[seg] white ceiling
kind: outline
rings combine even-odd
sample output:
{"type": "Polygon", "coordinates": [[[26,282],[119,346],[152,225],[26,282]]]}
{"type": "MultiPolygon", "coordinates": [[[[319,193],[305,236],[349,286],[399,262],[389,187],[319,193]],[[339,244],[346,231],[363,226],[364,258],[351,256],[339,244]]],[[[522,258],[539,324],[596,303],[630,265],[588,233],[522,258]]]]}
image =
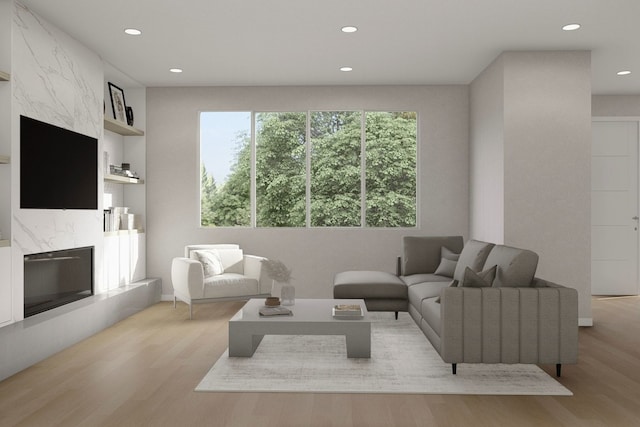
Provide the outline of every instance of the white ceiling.
{"type": "Polygon", "coordinates": [[[249,85],[295,85],[468,84],[504,50],[592,50],[593,94],[640,94],[640,0],[81,0],[18,0],[23,4],[96,52],[106,61],[144,86],[249,85]],[[582,28],[572,32],[561,31],[562,25],[574,22],[582,23],[582,28]],[[128,36],[122,31],[130,26],[142,30],[142,36],[128,36]],[[352,34],[341,33],[340,28],[346,25],[358,26],[359,31],[352,34]],[[631,69],[632,75],[622,77],[615,75],[621,69],[631,69]],[[184,68],[183,74],[173,74],[167,70],[172,67],[184,68]],[[351,66],[355,70],[347,73],[339,71],[340,66],[351,66]]]}

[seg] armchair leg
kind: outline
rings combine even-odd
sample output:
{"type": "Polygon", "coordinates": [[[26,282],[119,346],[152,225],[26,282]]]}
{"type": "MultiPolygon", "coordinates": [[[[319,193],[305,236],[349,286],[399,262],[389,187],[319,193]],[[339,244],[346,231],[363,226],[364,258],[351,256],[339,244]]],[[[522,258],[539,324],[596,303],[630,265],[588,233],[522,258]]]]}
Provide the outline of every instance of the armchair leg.
{"type": "Polygon", "coordinates": [[[190,316],[190,320],[192,320],[193,312],[193,304],[189,304],[190,316]]]}
{"type": "Polygon", "coordinates": [[[457,369],[457,365],[458,364],[454,363],[452,365],[452,374],[455,375],[456,375],[457,369]]]}
{"type": "Polygon", "coordinates": [[[395,311],[395,320],[398,320],[398,311],[395,311]]]}
{"type": "Polygon", "coordinates": [[[174,294],[173,303],[173,307],[175,310],[176,306],[176,303],[177,299],[175,295],[174,294]]]}
{"type": "Polygon", "coordinates": [[[559,364],[556,364],[556,375],[557,377],[561,377],[561,366],[563,365],[559,364]]]}

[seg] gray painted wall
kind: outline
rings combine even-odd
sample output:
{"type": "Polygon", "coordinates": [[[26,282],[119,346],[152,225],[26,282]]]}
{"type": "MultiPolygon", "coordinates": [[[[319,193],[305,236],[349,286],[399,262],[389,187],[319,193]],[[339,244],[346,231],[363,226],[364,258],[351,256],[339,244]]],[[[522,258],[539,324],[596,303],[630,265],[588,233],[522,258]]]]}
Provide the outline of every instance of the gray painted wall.
{"type": "Polygon", "coordinates": [[[469,107],[467,86],[341,86],[337,87],[231,87],[147,88],[147,185],[147,273],[149,277],[162,277],[164,296],[172,295],[170,265],[173,257],[182,255],[184,245],[196,243],[237,242],[249,253],[280,259],[292,268],[298,297],[331,297],[333,276],[336,272],[352,269],[363,269],[395,271],[395,258],[401,254],[401,237],[405,235],[467,235],[469,219],[469,156],[468,151],[469,107]],[[419,224],[416,229],[309,229],[227,228],[205,229],[199,227],[198,112],[203,111],[299,111],[332,109],[413,110],[419,113],[419,224]]]}
{"type": "Polygon", "coordinates": [[[640,95],[594,95],[592,98],[592,116],[601,116],[612,117],[617,116],[640,117],[640,95]]]}
{"type": "Polygon", "coordinates": [[[470,218],[470,234],[474,239],[499,243],[504,243],[504,111],[504,65],[501,55],[470,84],[470,141],[474,141],[470,146],[470,205],[472,214],[470,218]]]}
{"type": "MultiPolygon", "coordinates": [[[[491,81],[494,87],[502,77],[503,123],[482,124],[490,129],[471,129],[472,165],[482,161],[480,154],[484,148],[484,141],[477,135],[491,133],[497,137],[503,132],[504,166],[504,244],[531,249],[540,255],[537,276],[576,288],[579,292],[579,315],[585,325],[591,319],[590,260],[590,182],[591,100],[590,51],[572,52],[507,52],[501,55],[501,64],[497,61],[472,83],[473,111],[484,108],[499,112],[499,90],[485,90],[486,81],[491,81]]],[[[483,196],[475,188],[471,199],[483,196]]],[[[481,235],[481,230],[474,228],[472,236],[481,235]]],[[[472,219],[471,223],[480,226],[482,222],[472,219]]],[[[494,177],[489,172],[485,181],[494,177]]]]}

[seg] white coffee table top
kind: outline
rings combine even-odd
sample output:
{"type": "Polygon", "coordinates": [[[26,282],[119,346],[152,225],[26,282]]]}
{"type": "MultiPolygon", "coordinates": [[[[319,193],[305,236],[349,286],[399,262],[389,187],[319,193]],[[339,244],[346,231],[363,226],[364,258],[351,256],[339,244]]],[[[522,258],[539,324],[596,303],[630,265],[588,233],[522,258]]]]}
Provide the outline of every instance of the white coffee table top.
{"type": "Polygon", "coordinates": [[[264,306],[265,299],[262,298],[258,299],[250,299],[240,311],[229,320],[232,322],[294,322],[312,322],[316,323],[320,322],[347,322],[351,323],[358,322],[371,322],[363,299],[296,299],[294,305],[290,306],[284,306],[293,312],[292,316],[283,315],[267,316],[260,316],[259,309],[264,306]],[[335,319],[332,314],[332,308],[337,304],[359,304],[362,309],[363,315],[362,319],[335,319]]]}

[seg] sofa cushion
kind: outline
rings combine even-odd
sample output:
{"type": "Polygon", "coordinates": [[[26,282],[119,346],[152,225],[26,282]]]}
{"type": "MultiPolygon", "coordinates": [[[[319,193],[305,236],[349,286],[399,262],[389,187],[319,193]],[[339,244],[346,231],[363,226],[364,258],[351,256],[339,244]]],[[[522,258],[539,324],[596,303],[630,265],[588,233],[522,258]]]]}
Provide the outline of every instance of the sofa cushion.
{"type": "Polygon", "coordinates": [[[225,271],[218,251],[214,249],[210,250],[196,250],[191,252],[192,257],[201,263],[203,267],[204,277],[206,278],[221,274],[225,271]]]}
{"type": "Polygon", "coordinates": [[[422,301],[420,311],[423,318],[436,333],[439,336],[441,336],[441,314],[440,312],[441,306],[436,300],[436,298],[427,298],[422,301]]]}
{"type": "Polygon", "coordinates": [[[225,274],[218,275],[205,279],[204,284],[204,298],[214,298],[231,297],[255,295],[259,294],[258,285],[258,280],[238,274],[232,273],[223,273],[225,274]]]}
{"type": "Polygon", "coordinates": [[[463,246],[463,240],[461,236],[403,236],[403,260],[402,273],[404,276],[422,273],[434,273],[440,262],[443,247],[447,248],[454,253],[459,253],[463,246]]]}
{"type": "Polygon", "coordinates": [[[379,271],[344,271],[336,274],[334,278],[334,284],[333,288],[334,298],[350,299],[371,298],[380,298],[403,299],[407,299],[407,286],[400,278],[390,273],[379,271]]]}
{"type": "Polygon", "coordinates": [[[488,256],[494,245],[495,244],[474,240],[469,240],[465,245],[459,257],[453,277],[461,283],[463,282],[465,269],[468,267],[472,270],[477,272],[482,270],[488,256]]]}
{"type": "Polygon", "coordinates": [[[409,276],[400,276],[401,280],[408,286],[412,286],[419,283],[430,282],[451,282],[451,277],[442,276],[433,274],[414,274],[409,276]]]}
{"type": "Polygon", "coordinates": [[[473,287],[477,288],[488,287],[492,287],[496,274],[497,267],[495,264],[492,268],[485,270],[481,272],[475,272],[468,267],[466,268],[463,280],[459,286],[466,287],[473,287]]]}
{"type": "MultiPolygon", "coordinates": [[[[456,279],[452,280],[448,287],[458,287],[459,283],[456,279]]],[[[440,303],[441,301],[441,297],[440,295],[435,299],[435,303],[440,303]]]]}
{"type": "Polygon", "coordinates": [[[426,282],[413,285],[408,288],[408,293],[409,303],[417,309],[420,309],[423,300],[427,298],[434,298],[440,295],[441,290],[450,285],[450,281],[446,282],[426,282]]]}
{"type": "Polygon", "coordinates": [[[534,252],[527,250],[501,245],[496,245],[489,254],[484,265],[484,270],[489,266],[497,265],[498,267],[493,287],[526,287],[531,286],[536,271],[538,260],[538,255],[534,252]]]}

